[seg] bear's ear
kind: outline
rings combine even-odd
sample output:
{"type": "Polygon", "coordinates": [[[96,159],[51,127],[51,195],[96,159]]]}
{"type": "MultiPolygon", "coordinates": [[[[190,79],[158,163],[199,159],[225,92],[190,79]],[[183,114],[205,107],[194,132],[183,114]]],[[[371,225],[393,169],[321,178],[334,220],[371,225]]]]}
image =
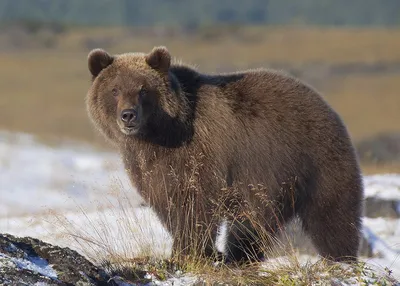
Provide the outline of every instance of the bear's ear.
{"type": "Polygon", "coordinates": [[[171,56],[169,52],[166,47],[161,46],[159,47],[154,47],[152,51],[148,54],[147,54],[145,58],[148,65],[154,69],[163,73],[167,73],[169,69],[171,61],[171,56]]]}
{"type": "Polygon", "coordinates": [[[109,66],[113,62],[114,58],[111,56],[105,51],[101,49],[94,49],[89,53],[88,58],[88,66],[89,70],[93,76],[93,77],[97,77],[100,72],[105,68],[109,66]]]}

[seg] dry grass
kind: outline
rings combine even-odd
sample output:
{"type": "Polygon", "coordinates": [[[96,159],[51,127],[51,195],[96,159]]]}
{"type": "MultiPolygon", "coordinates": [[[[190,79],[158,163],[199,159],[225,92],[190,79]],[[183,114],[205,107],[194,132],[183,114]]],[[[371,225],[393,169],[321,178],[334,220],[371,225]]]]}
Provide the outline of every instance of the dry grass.
{"type": "Polygon", "coordinates": [[[90,125],[86,112],[84,99],[86,88],[89,84],[88,76],[84,68],[86,59],[84,55],[65,56],[58,53],[38,53],[36,54],[0,55],[0,60],[5,64],[0,70],[0,77],[2,81],[2,94],[0,98],[0,128],[34,133],[40,135],[54,135],[58,137],[70,137],[89,140],[94,140],[94,132],[90,125]]]}
{"type": "Polygon", "coordinates": [[[369,63],[378,61],[391,62],[400,60],[400,30],[395,29],[315,28],[280,27],[271,28],[261,27],[209,27],[188,35],[181,33],[161,33],[157,34],[139,30],[127,31],[116,28],[86,29],[71,33],[60,41],[60,45],[66,50],[81,51],[80,45],[90,34],[90,38],[105,37],[115,42],[110,48],[112,52],[148,50],[159,44],[167,45],[173,53],[186,60],[199,64],[202,69],[211,70],[215,68],[215,63],[225,64],[233,63],[240,68],[246,67],[249,63],[267,62],[289,62],[295,64],[302,64],[307,62],[348,63],[362,62],[369,63]]]}
{"type": "Polygon", "coordinates": [[[323,259],[312,262],[301,262],[296,256],[288,254],[280,260],[271,260],[267,265],[249,265],[245,267],[235,268],[224,266],[218,268],[204,264],[198,276],[207,285],[269,285],[290,286],[331,285],[374,285],[378,286],[385,285],[394,285],[394,280],[383,271],[379,273],[375,272],[367,265],[361,262],[353,265],[349,265],[333,263],[323,259]]]}
{"type": "Polygon", "coordinates": [[[395,173],[400,173],[400,165],[398,164],[363,164],[362,166],[362,170],[364,175],[382,174],[395,173]]]}
{"type": "Polygon", "coordinates": [[[400,87],[400,73],[393,75],[363,75],[365,76],[356,75],[349,77],[331,79],[330,84],[332,90],[324,92],[327,101],[340,113],[352,136],[355,140],[373,136],[380,133],[391,132],[400,132],[400,97],[398,91],[400,87]]]}

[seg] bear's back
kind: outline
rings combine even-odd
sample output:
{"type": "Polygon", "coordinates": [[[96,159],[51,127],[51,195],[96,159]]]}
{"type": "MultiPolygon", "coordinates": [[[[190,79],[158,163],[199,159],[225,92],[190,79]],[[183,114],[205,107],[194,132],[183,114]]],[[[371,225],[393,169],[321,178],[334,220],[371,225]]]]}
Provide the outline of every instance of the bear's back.
{"type": "Polygon", "coordinates": [[[283,178],[290,175],[297,174],[302,177],[314,175],[313,169],[322,171],[333,162],[338,165],[337,171],[350,162],[354,162],[354,169],[357,170],[354,151],[347,130],[338,114],[330,107],[318,92],[308,85],[297,79],[284,73],[263,69],[212,75],[201,74],[186,66],[178,66],[171,69],[195,108],[195,128],[200,145],[208,148],[204,151],[210,154],[210,159],[224,157],[228,164],[235,165],[234,171],[249,179],[283,178]]]}
{"type": "Polygon", "coordinates": [[[284,73],[266,69],[262,69],[212,75],[202,74],[187,66],[177,65],[171,68],[172,73],[174,74],[190,102],[195,104],[191,106],[200,110],[208,116],[205,120],[212,126],[212,121],[219,121],[227,126],[234,123],[239,123],[246,129],[252,130],[260,128],[253,134],[259,136],[263,134],[263,130],[268,129],[268,134],[274,137],[278,134],[290,133],[292,139],[296,139],[319,141],[326,137],[339,135],[346,138],[348,137],[347,131],[341,119],[336,112],[332,109],[318,92],[310,86],[294,77],[284,73]],[[224,112],[213,112],[213,110],[224,111],[224,112]]]}

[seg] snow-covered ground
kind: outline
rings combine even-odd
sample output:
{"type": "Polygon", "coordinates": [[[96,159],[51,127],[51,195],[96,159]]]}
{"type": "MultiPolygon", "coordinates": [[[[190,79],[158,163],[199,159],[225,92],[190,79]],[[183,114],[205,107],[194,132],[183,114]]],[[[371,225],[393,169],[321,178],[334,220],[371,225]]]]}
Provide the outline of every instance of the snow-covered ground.
{"type": "MultiPolygon", "coordinates": [[[[95,151],[88,146],[69,144],[53,147],[38,143],[31,135],[10,133],[3,131],[0,134],[0,232],[21,236],[32,236],[62,246],[68,246],[94,258],[100,258],[99,253],[112,255],[134,256],[141,252],[158,255],[168,255],[172,241],[154,215],[148,208],[140,206],[141,200],[138,194],[131,187],[122,167],[121,161],[117,154],[95,151]],[[78,238],[70,236],[65,233],[74,233],[78,238]]],[[[367,260],[383,269],[387,267],[392,270],[395,277],[400,279],[400,219],[376,218],[364,218],[364,234],[372,243],[376,257],[367,260]]],[[[400,201],[400,173],[365,177],[366,196],[373,196],[381,198],[400,201]]],[[[396,205],[400,211],[400,204],[396,205]]]]}
{"type": "MultiPolygon", "coordinates": [[[[87,146],[50,147],[39,143],[30,135],[0,132],[0,231],[20,236],[33,236],[61,246],[71,246],[79,250],[81,246],[64,233],[73,233],[96,242],[100,247],[113,245],[116,249],[106,249],[109,253],[128,252],[133,256],[141,251],[152,251],[159,255],[169,254],[171,244],[170,238],[149,208],[140,206],[141,198],[131,186],[122,166],[119,156],[115,153],[97,152],[87,146]]],[[[82,245],[83,249],[88,249],[87,245],[82,245]]]]}

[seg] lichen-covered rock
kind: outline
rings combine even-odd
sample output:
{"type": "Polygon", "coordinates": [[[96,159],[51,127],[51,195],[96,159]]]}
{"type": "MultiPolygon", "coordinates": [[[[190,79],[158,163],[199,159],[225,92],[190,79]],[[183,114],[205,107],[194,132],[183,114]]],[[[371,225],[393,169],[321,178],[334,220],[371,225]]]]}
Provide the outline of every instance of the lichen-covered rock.
{"type": "Polygon", "coordinates": [[[8,234],[0,234],[0,285],[100,285],[113,285],[108,274],[104,270],[97,267],[75,251],[68,248],[61,248],[30,237],[19,238],[8,234]]]}

